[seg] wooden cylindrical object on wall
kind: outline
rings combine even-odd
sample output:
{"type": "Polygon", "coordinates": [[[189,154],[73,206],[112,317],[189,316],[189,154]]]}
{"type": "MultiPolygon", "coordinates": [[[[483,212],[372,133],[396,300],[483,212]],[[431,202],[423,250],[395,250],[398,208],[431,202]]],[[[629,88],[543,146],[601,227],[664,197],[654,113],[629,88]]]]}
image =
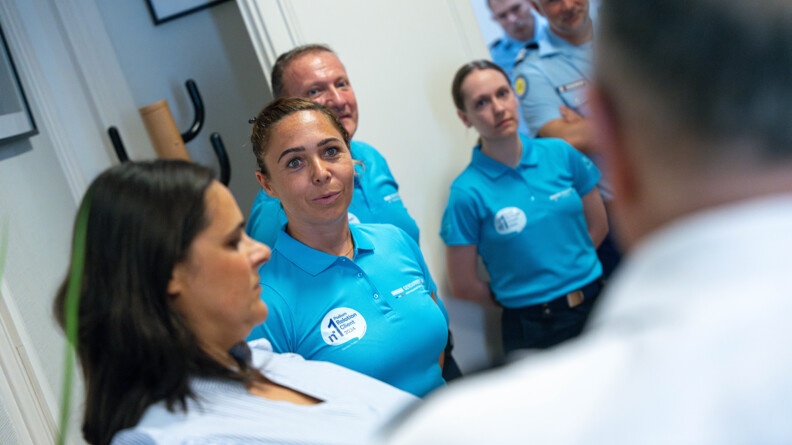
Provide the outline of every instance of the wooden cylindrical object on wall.
{"type": "Polygon", "coordinates": [[[176,125],[166,100],[163,99],[143,107],[139,109],[143,122],[156,153],[161,158],[190,160],[190,158],[180,132],[176,125]]]}

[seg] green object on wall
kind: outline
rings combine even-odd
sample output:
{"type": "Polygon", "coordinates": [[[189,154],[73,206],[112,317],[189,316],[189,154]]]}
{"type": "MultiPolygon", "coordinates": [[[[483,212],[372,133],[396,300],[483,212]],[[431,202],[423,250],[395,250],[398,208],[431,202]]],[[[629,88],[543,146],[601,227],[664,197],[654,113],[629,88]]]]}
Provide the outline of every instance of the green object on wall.
{"type": "Polygon", "coordinates": [[[81,205],[75,225],[74,240],[65,305],[65,332],[67,340],[65,357],[63,387],[61,400],[59,430],[57,445],[65,444],[68,428],[75,362],[75,351],[78,340],[78,329],[79,299],[84,267],[88,218],[90,210],[90,199],[86,196],[81,205]]]}

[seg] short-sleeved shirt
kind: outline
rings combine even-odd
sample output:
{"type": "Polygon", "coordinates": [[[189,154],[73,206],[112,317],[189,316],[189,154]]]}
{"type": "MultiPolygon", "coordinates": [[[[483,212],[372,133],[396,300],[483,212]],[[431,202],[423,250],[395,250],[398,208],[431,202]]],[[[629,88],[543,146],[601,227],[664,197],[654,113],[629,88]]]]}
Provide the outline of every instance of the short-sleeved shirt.
{"type": "MultiPolygon", "coordinates": [[[[363,142],[352,140],[350,144],[350,151],[353,159],[361,161],[362,165],[355,165],[354,193],[349,209],[349,223],[383,223],[392,224],[407,232],[417,243],[419,240],[419,228],[404,206],[398,191],[398,185],[392,174],[384,157],[372,146],[363,142]]],[[[274,244],[280,230],[287,221],[287,217],[281,206],[280,199],[270,197],[262,188],[258,193],[252,206],[246,230],[249,236],[270,246],[274,244]]]]}
{"type": "Polygon", "coordinates": [[[378,379],[420,397],[445,384],[438,361],[446,346],[448,327],[447,316],[440,300],[433,301],[436,288],[417,244],[402,230],[387,224],[350,224],[350,231],[355,244],[354,259],[330,255],[307,246],[282,231],[274,245],[271,259],[261,267],[262,298],[270,308],[266,323],[254,328],[248,340],[267,337],[276,352],[296,352],[307,359],[329,361],[378,379]]]}
{"type": "Polygon", "coordinates": [[[547,27],[539,35],[535,45],[528,48],[514,70],[515,81],[522,78],[526,86],[521,91],[517,91],[523,115],[528,124],[531,136],[535,136],[543,125],[549,121],[561,117],[559,106],[565,105],[585,116],[589,112],[586,108],[586,90],[592,70],[592,41],[575,46],[554,33],[547,27]]]}
{"type": "Polygon", "coordinates": [[[551,138],[530,139],[522,135],[523,152],[518,167],[511,168],[482,153],[479,145],[474,148],[471,164],[452,183],[449,199],[444,213],[440,235],[447,246],[475,245],[490,275],[492,292],[503,306],[514,308],[544,303],[579,288],[601,276],[601,266],[588,231],[581,198],[595,187],[600,177],[599,171],[587,157],[562,140],[551,138]]]}
{"type": "MultiPolygon", "coordinates": [[[[561,118],[559,107],[565,105],[585,117],[589,117],[588,99],[587,92],[591,77],[593,50],[591,41],[578,45],[574,45],[553,33],[550,27],[543,28],[534,45],[526,49],[522,59],[517,62],[514,70],[515,84],[521,84],[523,88],[517,88],[521,114],[528,127],[528,134],[535,137],[540,129],[549,121],[561,118]]],[[[611,187],[603,177],[599,187],[604,199],[610,200],[612,195],[611,187]]],[[[600,167],[602,163],[599,156],[594,155],[590,158],[600,167]]]]}

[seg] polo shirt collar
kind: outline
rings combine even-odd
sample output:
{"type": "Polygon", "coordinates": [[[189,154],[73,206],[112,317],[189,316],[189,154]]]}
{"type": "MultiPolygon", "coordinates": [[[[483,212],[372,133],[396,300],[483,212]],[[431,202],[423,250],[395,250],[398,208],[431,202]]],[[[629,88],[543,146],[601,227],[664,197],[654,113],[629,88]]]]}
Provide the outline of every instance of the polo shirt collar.
{"type": "MultiPolygon", "coordinates": [[[[328,254],[312,248],[293,238],[284,229],[279,233],[274,246],[274,250],[281,254],[288,260],[307,273],[311,275],[315,276],[326,270],[342,257],[340,257],[328,254]]],[[[359,230],[356,224],[349,224],[351,234],[355,247],[355,257],[360,254],[368,253],[374,251],[374,242],[370,235],[359,230]]]]}
{"type": "MultiPolygon", "coordinates": [[[[501,176],[509,171],[514,170],[510,167],[497,161],[483,153],[480,144],[474,147],[472,159],[471,163],[482,172],[489,177],[494,179],[501,176]]],[[[523,150],[521,159],[515,170],[523,170],[527,168],[534,167],[538,164],[538,159],[532,144],[532,140],[523,134],[519,135],[523,145],[523,150]]]]}

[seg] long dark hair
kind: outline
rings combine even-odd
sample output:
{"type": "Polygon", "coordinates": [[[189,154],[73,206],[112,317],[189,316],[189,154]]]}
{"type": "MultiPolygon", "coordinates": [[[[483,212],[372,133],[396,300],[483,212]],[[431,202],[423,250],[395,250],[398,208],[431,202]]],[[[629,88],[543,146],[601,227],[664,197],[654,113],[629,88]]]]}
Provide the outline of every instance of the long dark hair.
{"type": "MultiPolygon", "coordinates": [[[[241,371],[230,370],[213,360],[201,350],[194,335],[178,312],[172,307],[167,288],[174,266],[186,259],[191,242],[209,223],[205,214],[205,192],[214,179],[211,170],[185,161],[159,160],[147,162],[129,162],[110,168],[95,179],[87,190],[80,207],[81,211],[88,207],[84,265],[81,275],[76,347],[85,380],[86,390],[83,436],[91,444],[108,444],[117,431],[136,425],[147,407],[164,399],[169,410],[186,409],[187,398],[194,397],[189,385],[190,376],[214,376],[249,382],[244,365],[241,371]]],[[[58,291],[54,303],[54,315],[65,329],[65,299],[69,281],[68,276],[58,291]]],[[[72,249],[79,248],[74,237],[72,249]]]]}

